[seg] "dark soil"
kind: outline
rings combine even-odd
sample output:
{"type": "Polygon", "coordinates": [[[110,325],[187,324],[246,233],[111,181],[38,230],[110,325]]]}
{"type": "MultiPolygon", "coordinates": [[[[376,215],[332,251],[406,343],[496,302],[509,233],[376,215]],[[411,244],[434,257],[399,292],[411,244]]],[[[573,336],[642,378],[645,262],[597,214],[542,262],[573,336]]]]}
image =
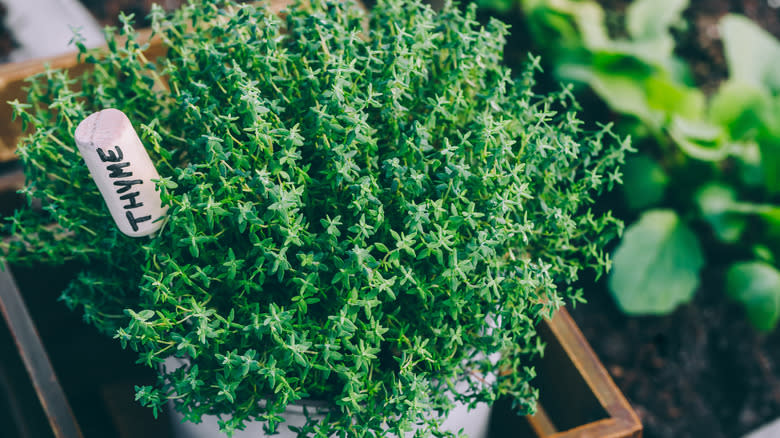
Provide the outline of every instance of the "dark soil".
{"type": "Polygon", "coordinates": [[[773,0],[691,0],[691,6],[684,15],[689,27],[678,35],[677,53],[690,65],[696,83],[706,91],[711,92],[716,90],[720,82],[726,78],[728,74],[717,24],[721,17],[728,13],[736,13],[744,15],[775,36],[780,38],[780,8],[773,8],[770,3],[780,3],[773,0]]]}
{"type": "Polygon", "coordinates": [[[620,312],[603,288],[588,295],[589,303],[570,310],[574,318],[615,381],[633,405],[645,428],[645,437],[704,437],[713,438],[738,437],[780,416],[780,331],[767,335],[759,335],[749,324],[741,308],[726,299],[719,291],[717,277],[709,275],[710,284],[699,290],[693,302],[664,317],[627,317],[620,312]]]}
{"type": "MultiPolygon", "coordinates": [[[[646,438],[669,437],[739,437],[780,416],[780,329],[768,335],[758,334],[749,324],[742,309],[723,295],[716,261],[711,261],[715,269],[703,275],[705,281],[692,303],[665,317],[627,317],[617,309],[604,284],[587,294],[590,303],[572,310],[573,316],[616,382],[635,408],[645,427],[646,438]]],[[[780,39],[780,9],[771,8],[768,1],[750,0],[693,0],[684,17],[689,27],[676,32],[678,55],[690,64],[695,83],[709,93],[715,91],[728,74],[717,24],[722,16],[730,12],[745,15],[780,39]]],[[[619,14],[629,2],[622,0],[604,0],[604,4],[619,14]]]]}

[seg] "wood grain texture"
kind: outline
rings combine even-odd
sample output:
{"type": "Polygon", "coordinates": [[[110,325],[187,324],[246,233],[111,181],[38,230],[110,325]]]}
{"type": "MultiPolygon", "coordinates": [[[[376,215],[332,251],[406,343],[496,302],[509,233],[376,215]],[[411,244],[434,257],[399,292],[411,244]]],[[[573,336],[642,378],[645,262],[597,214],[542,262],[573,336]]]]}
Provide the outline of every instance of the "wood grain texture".
{"type": "Polygon", "coordinates": [[[608,418],[592,422],[559,432],[554,425],[555,418],[550,418],[545,414],[528,417],[528,421],[540,437],[549,438],[642,438],[642,425],[631,406],[615,384],[566,310],[561,308],[552,319],[546,323],[586,383],[608,415],[608,418]]]}
{"type": "MultiPolygon", "coordinates": [[[[13,100],[26,101],[26,95],[24,91],[25,80],[34,75],[44,72],[47,66],[53,69],[66,69],[75,75],[81,74],[88,68],[87,64],[79,63],[75,53],[71,53],[47,58],[7,64],[0,66],[0,162],[6,162],[16,159],[15,151],[18,140],[22,132],[20,120],[12,121],[12,107],[6,103],[13,100]]],[[[159,38],[151,39],[151,30],[140,30],[139,35],[139,41],[144,42],[152,41],[149,48],[145,53],[148,58],[152,59],[164,55],[165,50],[159,38]]]]}

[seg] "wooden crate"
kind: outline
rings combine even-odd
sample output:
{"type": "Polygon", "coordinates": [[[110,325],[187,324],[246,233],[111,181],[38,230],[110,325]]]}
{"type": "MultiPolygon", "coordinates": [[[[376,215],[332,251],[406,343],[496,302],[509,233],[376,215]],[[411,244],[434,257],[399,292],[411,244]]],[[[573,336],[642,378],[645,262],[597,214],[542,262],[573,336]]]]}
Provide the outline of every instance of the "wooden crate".
{"type": "MultiPolygon", "coordinates": [[[[491,436],[519,438],[529,436],[565,438],[584,438],[588,437],[615,438],[641,437],[641,424],[623,395],[619,391],[567,312],[563,310],[540,328],[540,334],[548,345],[544,358],[536,362],[538,377],[535,383],[540,389],[540,408],[536,416],[524,418],[513,414],[506,400],[499,401],[494,410],[491,425],[491,436]]],[[[14,151],[21,129],[19,122],[11,122],[11,107],[0,103],[0,213],[7,215],[19,200],[13,193],[23,184],[24,178],[20,167],[14,163],[14,151]]],[[[133,436],[132,427],[146,422],[138,422],[134,416],[127,417],[127,411],[144,418],[127,394],[128,381],[108,381],[104,379],[90,394],[98,394],[105,411],[117,428],[114,436],[133,436]]],[[[25,78],[43,71],[45,64],[54,68],[83,69],[77,62],[73,54],[0,66],[0,102],[24,98],[22,89],[25,78]]],[[[160,39],[151,39],[148,57],[162,56],[165,52],[160,39]]],[[[287,4],[287,0],[274,0],[271,5],[277,12],[287,4]]],[[[30,410],[38,409],[37,414],[31,412],[32,418],[40,414],[40,405],[26,403],[30,410]]],[[[39,292],[23,290],[25,297],[40,296],[39,292]]],[[[0,367],[0,391],[10,386],[3,386],[3,369],[0,367]]],[[[149,41],[151,32],[142,30],[142,37],[149,41]]],[[[64,386],[67,394],[70,384],[65,382],[64,386]]],[[[87,337],[84,342],[97,342],[87,337]]],[[[49,295],[47,299],[55,300],[56,296],[49,295]]],[[[25,384],[20,379],[16,386],[25,384]]],[[[4,406],[0,396],[0,409],[4,406]]]]}
{"type": "MultiPolygon", "coordinates": [[[[82,323],[76,313],[70,312],[55,299],[72,274],[67,269],[36,270],[21,270],[19,274],[21,290],[27,301],[36,298],[30,312],[70,404],[85,437],[110,436],[122,437],[151,436],[162,438],[171,436],[167,418],[153,420],[150,412],[133,401],[133,386],[137,384],[152,384],[152,371],[134,364],[134,354],[120,349],[118,343],[82,323]],[[104,353],[96,357],[95,350],[104,353]]],[[[534,417],[522,417],[512,413],[509,400],[500,400],[493,409],[489,437],[502,438],[640,438],[642,427],[637,417],[589,346],[574,322],[565,310],[560,310],[552,321],[540,325],[540,334],[547,344],[544,358],[534,363],[538,375],[535,385],[540,388],[540,410],[534,417]]],[[[46,416],[34,395],[31,383],[23,371],[18,356],[9,343],[9,335],[0,321],[0,352],[4,360],[0,372],[0,400],[0,419],[5,415],[18,432],[12,436],[26,437],[52,436],[46,425],[46,416]]],[[[0,288],[8,284],[0,281],[0,288]]]]}
{"type": "Polygon", "coordinates": [[[539,334],[547,345],[544,356],[534,363],[537,373],[534,383],[541,393],[537,415],[529,417],[519,417],[513,414],[508,400],[501,400],[495,405],[491,427],[491,437],[521,438],[526,437],[555,438],[641,438],[642,426],[631,406],[617,387],[591,348],[574,321],[565,309],[560,309],[551,321],[547,321],[539,327],[539,334]]]}
{"type": "Polygon", "coordinates": [[[156,421],[151,411],[134,402],[134,385],[152,385],[156,378],[153,369],[135,363],[137,356],[134,352],[122,349],[119,343],[83,322],[79,313],[71,311],[57,298],[75,274],[73,266],[56,267],[16,268],[0,272],[0,332],[0,412],[1,436],[25,438],[80,438],[105,437],[130,438],[143,436],[165,438],[172,436],[165,413],[156,421]]]}

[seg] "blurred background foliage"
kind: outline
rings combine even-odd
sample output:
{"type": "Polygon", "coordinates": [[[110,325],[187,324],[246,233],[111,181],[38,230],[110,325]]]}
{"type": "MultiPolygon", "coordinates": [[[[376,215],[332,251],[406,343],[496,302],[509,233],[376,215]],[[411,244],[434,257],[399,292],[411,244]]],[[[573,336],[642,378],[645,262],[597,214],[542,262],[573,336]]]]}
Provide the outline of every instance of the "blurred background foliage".
{"type": "MultiPolygon", "coordinates": [[[[773,330],[780,317],[780,274],[778,260],[780,244],[780,42],[746,16],[726,13],[711,28],[722,42],[724,73],[711,72],[696,78],[696,57],[686,53],[677,36],[690,31],[691,22],[682,15],[691,6],[688,0],[641,0],[606,3],[586,0],[478,0],[484,10],[515,17],[513,31],[528,40],[526,48],[541,54],[552,83],[573,82],[588,117],[595,121],[615,120],[621,133],[632,137],[639,150],[626,165],[622,199],[612,200],[612,205],[630,224],[615,254],[608,286],[619,308],[630,315],[666,314],[691,300],[701,283],[702,271],[722,276],[722,292],[743,305],[753,326],[762,331],[773,330]]],[[[509,53],[508,62],[515,62],[509,53]]]]}

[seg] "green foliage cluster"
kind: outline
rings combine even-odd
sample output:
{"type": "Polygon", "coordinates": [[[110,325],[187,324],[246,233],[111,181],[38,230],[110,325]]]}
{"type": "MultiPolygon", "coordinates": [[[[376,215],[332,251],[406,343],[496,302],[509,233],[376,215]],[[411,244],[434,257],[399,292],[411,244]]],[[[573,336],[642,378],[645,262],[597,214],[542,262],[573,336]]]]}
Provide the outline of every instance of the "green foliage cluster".
{"type": "Polygon", "coordinates": [[[694,85],[687,64],[675,54],[674,28],[685,28],[682,12],[689,6],[688,0],[634,0],[617,22],[594,0],[523,0],[519,3],[527,20],[528,28],[559,79],[586,84],[613,110],[626,116],[621,127],[636,138],[645,139],[640,155],[628,159],[624,189],[626,205],[642,216],[629,230],[616,254],[610,288],[622,310],[634,314],[660,314],[672,311],[677,305],[690,301],[698,285],[706,247],[709,259],[728,259],[723,270],[730,279],[737,274],[752,281],[725,282],[727,293],[744,304],[755,327],[770,331],[780,319],[780,287],[759,287],[780,275],[776,248],[780,247],[780,131],[780,42],[743,16],[727,15],[718,23],[730,76],[717,90],[709,95],[694,85]],[[664,227],[654,222],[661,217],[664,227]],[[680,262],[669,265],[670,257],[680,262]]]}
{"type": "Polygon", "coordinates": [[[473,7],[466,14],[449,4],[439,14],[415,0],[380,0],[369,14],[351,4],[324,0],[292,5],[282,19],[264,7],[211,1],[193,2],[168,16],[155,8],[152,27],[169,48],[166,58],[148,61],[126,16],[120,42],[109,28],[107,52],[81,51],[91,69],[76,79],[61,71],[50,71],[31,79],[28,103],[14,102],[15,112],[32,130],[18,148],[28,176],[24,192],[31,204],[7,220],[6,231],[16,236],[6,249],[11,263],[77,263],[83,268],[62,296],[68,306],[82,310],[85,319],[139,353],[139,362],[157,368],[171,355],[189,360],[187,366],[163,371],[156,385],[138,388],[137,399],[157,412],[170,400],[186,419],[197,422],[205,414],[218,414],[224,432],[243,428],[246,420],[259,420],[275,430],[287,405],[309,398],[332,403],[325,419],[312,418],[299,433],[317,436],[402,436],[415,424],[421,436],[438,431],[440,418],[456,400],[471,404],[508,394],[522,411],[533,411],[537,396],[527,359],[543,351],[534,327],[567,300],[582,300],[572,285],[585,267],[601,272],[610,262],[602,248],[622,227],[610,214],[594,214],[589,207],[600,193],[621,180],[618,167],[630,145],[616,140],[608,128],[584,132],[569,89],[549,95],[534,94],[533,65],[514,81],[501,62],[507,28],[498,21],[478,25],[473,7]],[[162,177],[156,184],[170,213],[163,228],[149,239],[126,238],[115,227],[73,144],[73,129],[91,112],[110,107],[121,109],[134,122],[162,177]],[[480,378],[501,370],[494,382],[480,378]],[[468,389],[455,392],[458,381],[468,389]]]}

